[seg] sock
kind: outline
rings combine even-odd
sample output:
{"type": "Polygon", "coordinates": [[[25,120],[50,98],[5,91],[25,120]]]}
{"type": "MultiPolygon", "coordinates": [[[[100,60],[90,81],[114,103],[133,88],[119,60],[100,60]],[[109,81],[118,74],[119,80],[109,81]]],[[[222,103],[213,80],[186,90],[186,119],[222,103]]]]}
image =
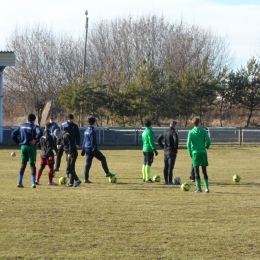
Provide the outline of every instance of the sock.
{"type": "Polygon", "coordinates": [[[142,168],[142,172],[143,180],[146,180],[146,175],[145,171],[146,165],[143,165],[142,168]]]}
{"type": "Polygon", "coordinates": [[[32,175],[32,184],[35,184],[36,179],[36,175],[32,175]]]}
{"type": "Polygon", "coordinates": [[[146,180],[149,180],[150,178],[151,170],[151,166],[146,165],[145,169],[146,175],[146,180]]]}
{"type": "Polygon", "coordinates": [[[49,169],[48,173],[49,183],[53,182],[53,171],[54,173],[53,169],[49,169]]]}
{"type": "Polygon", "coordinates": [[[204,179],[204,184],[205,190],[208,189],[208,179],[204,179]]]}
{"type": "Polygon", "coordinates": [[[40,168],[37,172],[36,179],[37,182],[39,183],[41,175],[42,175],[42,171],[44,171],[40,168]]]}
{"type": "Polygon", "coordinates": [[[195,179],[195,182],[197,190],[201,190],[201,179],[195,179]]]}
{"type": "Polygon", "coordinates": [[[18,184],[22,185],[23,178],[23,174],[19,174],[18,177],[18,184]]]}

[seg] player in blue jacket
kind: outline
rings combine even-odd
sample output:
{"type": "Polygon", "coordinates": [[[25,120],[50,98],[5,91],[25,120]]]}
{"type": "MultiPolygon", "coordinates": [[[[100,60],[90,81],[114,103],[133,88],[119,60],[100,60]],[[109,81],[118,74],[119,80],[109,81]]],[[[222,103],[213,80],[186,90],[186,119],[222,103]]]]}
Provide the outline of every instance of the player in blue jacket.
{"type": "Polygon", "coordinates": [[[31,170],[32,180],[32,188],[36,188],[35,182],[36,180],[36,168],[35,164],[36,160],[36,144],[39,140],[43,133],[39,126],[35,125],[36,116],[33,114],[29,114],[28,117],[28,122],[25,123],[16,128],[12,133],[12,138],[17,145],[18,143],[21,147],[21,166],[20,171],[18,177],[18,182],[17,187],[22,188],[24,187],[22,182],[27,163],[29,160],[31,170]]]}
{"type": "Polygon", "coordinates": [[[89,179],[89,171],[91,167],[92,163],[92,161],[94,157],[101,161],[102,167],[105,173],[106,178],[107,177],[111,177],[115,175],[111,173],[110,174],[107,163],[106,158],[98,149],[97,147],[96,134],[93,126],[97,120],[93,117],[89,117],[88,120],[89,125],[87,128],[84,133],[84,138],[83,142],[81,155],[84,156],[86,153],[86,164],[84,170],[84,183],[92,183],[89,179]]]}
{"type": "Polygon", "coordinates": [[[57,156],[58,151],[57,146],[57,139],[54,134],[54,131],[57,129],[61,130],[60,129],[59,125],[55,122],[53,117],[50,117],[49,119],[49,123],[53,124],[52,125],[50,133],[53,138],[54,142],[54,149],[57,156]]]}

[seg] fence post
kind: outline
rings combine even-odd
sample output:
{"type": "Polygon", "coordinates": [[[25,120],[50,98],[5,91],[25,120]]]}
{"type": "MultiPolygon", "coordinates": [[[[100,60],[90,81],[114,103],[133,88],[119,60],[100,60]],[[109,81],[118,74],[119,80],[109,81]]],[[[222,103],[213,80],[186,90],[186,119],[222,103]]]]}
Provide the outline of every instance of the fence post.
{"type": "Polygon", "coordinates": [[[137,128],[135,131],[135,145],[138,145],[139,132],[137,128]]]}
{"type": "Polygon", "coordinates": [[[100,143],[102,146],[103,143],[103,138],[104,140],[103,135],[104,130],[103,129],[99,129],[99,137],[100,143]]]}
{"type": "Polygon", "coordinates": [[[239,131],[239,141],[241,147],[243,144],[243,130],[242,127],[239,131]]]}

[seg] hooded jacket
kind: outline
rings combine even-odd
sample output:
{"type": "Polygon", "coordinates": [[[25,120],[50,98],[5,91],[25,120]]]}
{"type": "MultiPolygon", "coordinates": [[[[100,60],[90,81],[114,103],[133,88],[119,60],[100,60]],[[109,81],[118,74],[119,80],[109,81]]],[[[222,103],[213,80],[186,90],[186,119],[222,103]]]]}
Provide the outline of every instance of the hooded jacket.
{"type": "Polygon", "coordinates": [[[54,145],[54,141],[50,131],[46,129],[46,131],[45,129],[43,135],[40,139],[38,146],[41,150],[40,154],[41,158],[45,158],[54,157],[53,149],[54,145]]]}
{"type": "Polygon", "coordinates": [[[193,129],[189,131],[187,141],[187,145],[188,153],[191,155],[195,153],[207,152],[206,151],[206,149],[209,149],[211,142],[211,141],[206,130],[202,128],[198,127],[194,127],[193,129]]]}
{"type": "Polygon", "coordinates": [[[89,125],[85,131],[84,134],[84,138],[83,142],[82,149],[87,150],[91,150],[93,152],[97,151],[97,147],[96,134],[93,126],[91,125],[89,125]]]}
{"type": "Polygon", "coordinates": [[[178,150],[178,148],[179,140],[178,135],[175,129],[171,127],[167,129],[166,128],[165,132],[158,137],[157,141],[160,147],[164,149],[164,154],[177,154],[178,150]],[[164,139],[164,145],[162,142],[164,139]]]}
{"type": "Polygon", "coordinates": [[[146,127],[142,134],[143,150],[143,152],[156,152],[156,149],[154,139],[154,134],[150,128],[148,127],[146,127]]]}

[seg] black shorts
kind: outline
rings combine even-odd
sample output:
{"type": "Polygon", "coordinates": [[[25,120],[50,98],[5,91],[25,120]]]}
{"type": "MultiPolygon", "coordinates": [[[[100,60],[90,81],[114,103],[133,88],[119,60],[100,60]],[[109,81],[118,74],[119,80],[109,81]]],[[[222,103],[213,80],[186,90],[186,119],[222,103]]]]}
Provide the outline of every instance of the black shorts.
{"type": "Polygon", "coordinates": [[[153,161],[154,155],[154,153],[153,152],[143,152],[144,158],[144,165],[152,166],[151,165],[153,161]]]}

